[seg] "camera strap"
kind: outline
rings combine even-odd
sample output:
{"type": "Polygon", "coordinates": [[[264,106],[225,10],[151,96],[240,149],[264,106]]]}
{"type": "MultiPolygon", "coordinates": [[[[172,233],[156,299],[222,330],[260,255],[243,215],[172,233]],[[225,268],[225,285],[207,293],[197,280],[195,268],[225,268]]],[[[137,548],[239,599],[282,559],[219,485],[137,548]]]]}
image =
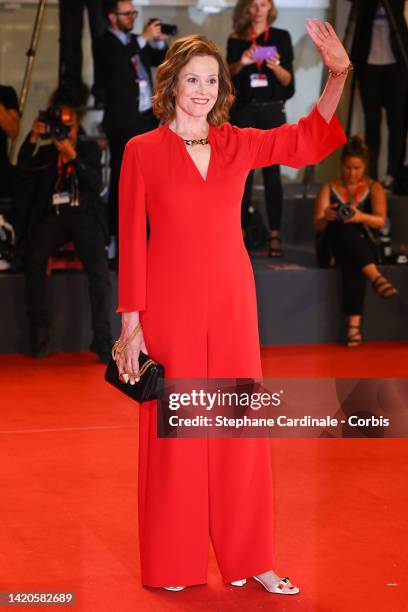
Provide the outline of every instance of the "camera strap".
{"type": "Polygon", "coordinates": [[[130,59],[134,69],[137,79],[139,79],[139,71],[137,55],[138,54],[134,55],[130,58],[130,59]]]}
{"type": "Polygon", "coordinates": [[[61,191],[66,183],[70,178],[73,173],[73,169],[72,164],[68,163],[64,167],[60,154],[58,157],[57,178],[56,185],[56,189],[58,192],[61,191]]]}

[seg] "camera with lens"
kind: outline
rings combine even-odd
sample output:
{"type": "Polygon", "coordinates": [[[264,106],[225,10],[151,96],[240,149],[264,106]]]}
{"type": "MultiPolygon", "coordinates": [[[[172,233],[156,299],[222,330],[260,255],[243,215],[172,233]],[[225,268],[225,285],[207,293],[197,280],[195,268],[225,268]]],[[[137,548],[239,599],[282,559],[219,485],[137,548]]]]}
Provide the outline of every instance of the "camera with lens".
{"type": "Polygon", "coordinates": [[[346,204],[342,203],[343,204],[338,204],[335,209],[337,217],[336,216],[336,221],[343,223],[343,222],[352,217],[355,215],[355,210],[350,206],[346,204]]]}
{"type": "Polygon", "coordinates": [[[41,134],[41,138],[46,139],[54,139],[60,141],[64,140],[67,138],[74,120],[74,112],[68,107],[53,106],[44,111],[39,111],[38,119],[46,126],[45,132],[41,134]]]}
{"type": "MultiPolygon", "coordinates": [[[[178,32],[178,27],[176,26],[178,25],[162,23],[162,21],[160,24],[162,34],[173,36],[176,36],[178,32]]],[[[155,21],[160,21],[158,18],[153,18],[149,20],[149,24],[155,21]]]]}

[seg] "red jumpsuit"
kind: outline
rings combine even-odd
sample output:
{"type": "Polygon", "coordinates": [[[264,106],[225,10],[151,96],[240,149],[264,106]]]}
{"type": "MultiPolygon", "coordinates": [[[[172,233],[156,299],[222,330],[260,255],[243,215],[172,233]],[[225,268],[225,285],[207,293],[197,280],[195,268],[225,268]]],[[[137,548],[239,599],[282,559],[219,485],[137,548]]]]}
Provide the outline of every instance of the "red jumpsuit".
{"type": "MultiPolygon", "coordinates": [[[[130,140],[127,144],[122,166],[120,183],[119,312],[139,311],[147,348],[152,357],[164,365],[168,378],[262,377],[258,334],[256,296],[251,264],[243,242],[240,221],[242,196],[246,177],[250,169],[276,164],[298,167],[316,163],[346,141],[343,131],[335,116],[328,125],[315,108],[298,123],[265,131],[252,128],[239,129],[226,123],[219,128],[210,125],[209,138],[211,154],[207,177],[203,179],[187,151],[183,140],[166,125],[130,140]],[[150,237],[146,242],[146,211],[149,217],[150,237]]],[[[139,527],[142,583],[149,586],[188,585],[206,583],[210,535],[223,579],[228,582],[268,571],[273,565],[272,477],[268,439],[158,439],[156,433],[156,402],[147,402],[140,406],[139,463],[139,527]]]]}

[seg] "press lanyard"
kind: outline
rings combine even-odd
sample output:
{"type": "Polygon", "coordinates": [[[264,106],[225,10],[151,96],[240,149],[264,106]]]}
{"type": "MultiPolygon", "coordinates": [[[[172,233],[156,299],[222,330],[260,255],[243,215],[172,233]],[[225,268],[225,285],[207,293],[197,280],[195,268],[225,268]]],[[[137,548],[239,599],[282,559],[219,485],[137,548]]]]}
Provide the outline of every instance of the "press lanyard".
{"type": "Polygon", "coordinates": [[[68,164],[66,167],[64,177],[63,174],[63,166],[61,157],[59,155],[58,160],[58,173],[56,187],[57,185],[57,191],[62,191],[63,187],[63,181],[71,176],[73,172],[73,168],[71,164],[68,164]]]}
{"type": "MultiPolygon", "coordinates": [[[[266,28],[263,33],[263,37],[264,47],[268,41],[269,35],[269,28],[266,28]]],[[[257,37],[254,31],[252,30],[250,38],[251,38],[251,42],[252,46],[256,46],[256,43],[257,37]]],[[[259,73],[261,72],[261,68],[264,61],[265,60],[260,60],[256,61],[257,68],[259,73]]]]}
{"type": "Polygon", "coordinates": [[[69,161],[64,170],[61,157],[59,155],[58,160],[58,171],[56,185],[56,189],[57,193],[53,195],[53,203],[56,207],[56,213],[59,214],[59,205],[64,204],[68,204],[72,207],[77,207],[80,205],[79,198],[79,187],[77,177],[72,164],[69,161]],[[67,179],[69,179],[69,185],[67,185],[67,179]],[[54,200],[56,196],[58,201],[54,200]],[[66,191],[67,187],[69,191],[66,191]],[[60,200],[62,196],[63,200],[60,200]],[[65,198],[69,198],[66,201],[65,198]]]}
{"type": "Polygon", "coordinates": [[[136,75],[137,79],[139,79],[139,70],[138,66],[137,55],[131,57],[131,61],[136,75]]]}

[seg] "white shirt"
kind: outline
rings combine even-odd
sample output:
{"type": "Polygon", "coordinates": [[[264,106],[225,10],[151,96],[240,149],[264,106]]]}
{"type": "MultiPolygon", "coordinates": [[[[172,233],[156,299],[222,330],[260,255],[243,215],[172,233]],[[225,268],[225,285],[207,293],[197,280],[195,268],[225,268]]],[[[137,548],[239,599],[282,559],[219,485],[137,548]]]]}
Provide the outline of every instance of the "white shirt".
{"type": "Polygon", "coordinates": [[[368,56],[367,63],[373,65],[386,65],[395,64],[396,60],[391,45],[390,30],[390,26],[385,9],[381,3],[378,6],[376,15],[373,24],[371,43],[370,51],[368,56]]]}

